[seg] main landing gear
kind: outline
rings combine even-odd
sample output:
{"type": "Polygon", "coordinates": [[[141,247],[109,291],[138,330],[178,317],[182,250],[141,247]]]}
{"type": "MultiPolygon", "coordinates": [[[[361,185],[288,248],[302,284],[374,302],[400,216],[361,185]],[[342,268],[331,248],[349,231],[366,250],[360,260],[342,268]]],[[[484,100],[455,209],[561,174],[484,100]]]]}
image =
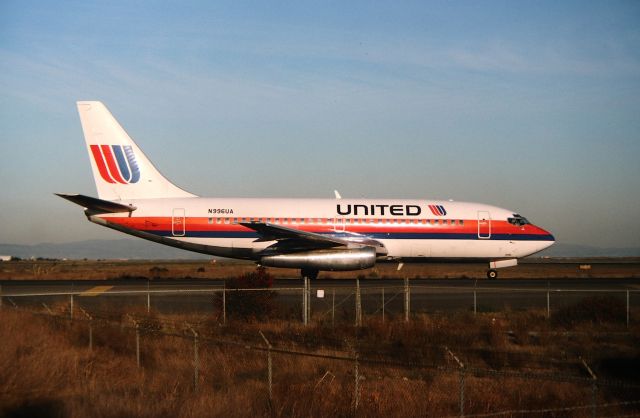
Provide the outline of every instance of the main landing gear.
{"type": "Polygon", "coordinates": [[[491,269],[487,271],[487,278],[490,279],[497,279],[498,275],[498,273],[496,269],[491,269]]]}
{"type": "Polygon", "coordinates": [[[319,270],[313,269],[304,268],[302,269],[301,270],[301,278],[304,279],[306,278],[314,280],[318,278],[319,270]]]}

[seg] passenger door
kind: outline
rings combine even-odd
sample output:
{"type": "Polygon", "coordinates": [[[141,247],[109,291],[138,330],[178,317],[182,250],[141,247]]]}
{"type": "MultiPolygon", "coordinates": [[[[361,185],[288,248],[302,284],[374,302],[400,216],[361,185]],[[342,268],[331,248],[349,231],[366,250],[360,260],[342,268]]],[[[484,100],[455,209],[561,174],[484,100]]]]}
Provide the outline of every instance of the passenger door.
{"type": "Polygon", "coordinates": [[[491,239],[491,219],[489,211],[478,211],[478,239],[491,239]]]}
{"type": "Polygon", "coordinates": [[[178,237],[185,236],[185,208],[174,208],[172,214],[172,235],[178,237]]]}

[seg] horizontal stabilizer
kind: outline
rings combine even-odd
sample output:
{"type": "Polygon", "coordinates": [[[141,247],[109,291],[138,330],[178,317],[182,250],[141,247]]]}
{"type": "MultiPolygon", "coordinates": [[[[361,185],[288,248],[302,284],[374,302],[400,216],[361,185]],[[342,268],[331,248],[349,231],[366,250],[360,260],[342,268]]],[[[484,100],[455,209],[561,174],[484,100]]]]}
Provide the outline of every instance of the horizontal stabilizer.
{"type": "Polygon", "coordinates": [[[137,209],[136,207],[113,202],[79,194],[72,194],[56,193],[54,194],[90,210],[102,213],[111,213],[132,212],[137,209]]]}

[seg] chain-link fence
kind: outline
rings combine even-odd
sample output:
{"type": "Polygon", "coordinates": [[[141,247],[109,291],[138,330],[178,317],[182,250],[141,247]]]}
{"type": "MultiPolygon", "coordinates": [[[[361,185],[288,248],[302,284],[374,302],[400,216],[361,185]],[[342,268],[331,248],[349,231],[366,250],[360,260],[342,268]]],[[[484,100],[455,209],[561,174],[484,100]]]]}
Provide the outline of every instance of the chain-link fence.
{"type": "MultiPolygon", "coordinates": [[[[265,413],[281,416],[458,416],[576,416],[634,416],[640,413],[640,386],[634,381],[603,379],[595,375],[586,361],[575,359],[563,370],[544,360],[534,368],[490,367],[475,365],[470,349],[457,351],[446,346],[432,346],[428,357],[388,356],[354,343],[350,349],[310,348],[298,345],[274,343],[269,333],[259,331],[253,336],[223,335],[219,332],[221,315],[215,318],[147,315],[145,309],[136,312],[85,309],[70,299],[68,304],[44,304],[41,309],[23,307],[15,310],[23,315],[34,315],[47,321],[69,339],[91,351],[101,347],[128,359],[150,379],[173,382],[177,385],[190,387],[193,393],[233,393],[240,388],[251,391],[264,406],[265,413]]],[[[383,305],[381,300],[378,307],[362,304],[361,315],[382,315],[383,305]]],[[[342,301],[358,299],[357,288],[354,294],[342,297],[342,301]]],[[[4,305],[3,312],[13,311],[4,305]]]]}
{"type": "Polygon", "coordinates": [[[283,320],[300,321],[305,324],[320,322],[325,325],[353,324],[361,326],[363,317],[376,317],[382,320],[404,318],[406,322],[415,314],[449,314],[455,312],[481,313],[526,310],[537,310],[550,318],[555,314],[569,315],[582,304],[594,304],[612,317],[608,319],[628,326],[633,323],[640,307],[640,289],[597,289],[526,288],[439,286],[416,284],[406,279],[394,285],[362,285],[360,279],[331,286],[319,286],[308,280],[296,285],[267,288],[233,289],[225,288],[224,284],[202,285],[192,288],[153,288],[147,283],[147,288],[139,290],[104,290],[107,286],[97,286],[80,292],[71,287],[60,292],[3,293],[0,288],[0,305],[42,307],[67,303],[72,317],[77,307],[107,312],[125,308],[135,311],[153,311],[169,314],[196,314],[209,315],[224,324],[229,317],[253,316],[261,320],[283,320]]]}

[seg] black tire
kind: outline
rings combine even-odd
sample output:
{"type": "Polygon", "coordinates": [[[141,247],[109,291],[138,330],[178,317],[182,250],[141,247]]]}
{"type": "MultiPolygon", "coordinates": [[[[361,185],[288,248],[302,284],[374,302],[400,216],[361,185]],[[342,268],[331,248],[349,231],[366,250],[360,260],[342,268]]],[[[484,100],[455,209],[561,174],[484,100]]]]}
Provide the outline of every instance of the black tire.
{"type": "Polygon", "coordinates": [[[306,278],[313,280],[317,279],[319,272],[319,270],[313,269],[301,269],[301,276],[303,279],[306,278]]]}
{"type": "Polygon", "coordinates": [[[497,270],[493,269],[489,269],[487,273],[487,278],[492,280],[497,279],[498,275],[498,274],[497,270]]]}

